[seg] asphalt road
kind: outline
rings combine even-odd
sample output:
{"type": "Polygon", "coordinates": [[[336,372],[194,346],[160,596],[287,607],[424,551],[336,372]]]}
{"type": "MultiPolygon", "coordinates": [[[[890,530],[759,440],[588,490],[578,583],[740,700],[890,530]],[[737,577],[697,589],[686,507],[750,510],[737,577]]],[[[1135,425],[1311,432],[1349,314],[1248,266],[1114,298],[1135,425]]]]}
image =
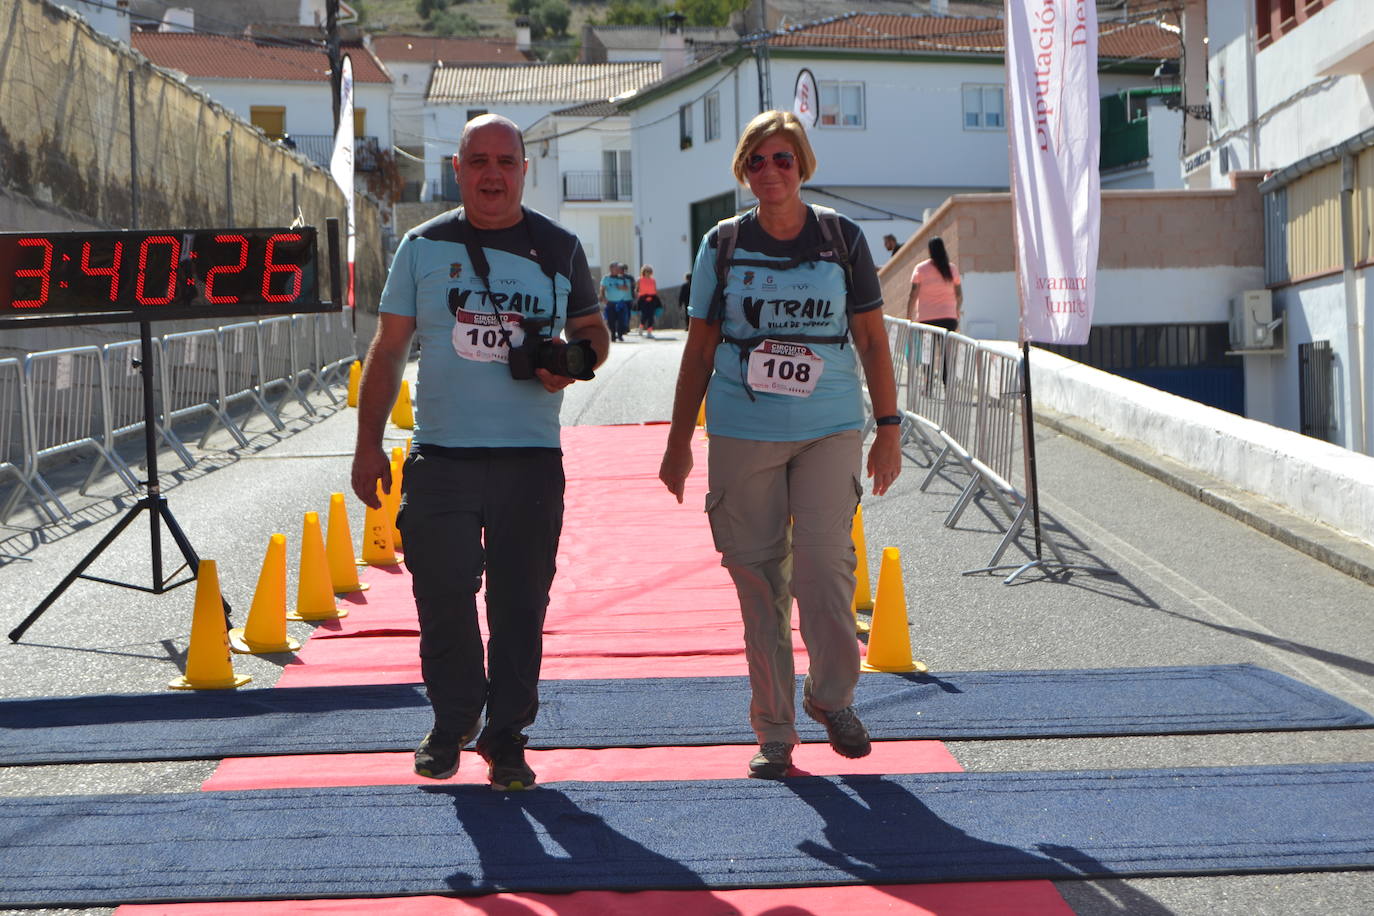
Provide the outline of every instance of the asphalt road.
{"type": "MultiPolygon", "coordinates": [[[[900,548],[915,655],[935,670],[1127,667],[1251,662],[1297,678],[1374,711],[1374,590],[1079,442],[1041,426],[1038,432],[1039,478],[1048,531],[1079,561],[1111,567],[1119,577],[1074,576],[1060,582],[1029,574],[1006,586],[1000,577],[959,575],[987,563],[1001,536],[990,505],[970,507],[953,530],[940,524],[959,491],[956,475],[941,477],[920,493],[923,470],[910,462],[891,493],[864,502],[870,562],[884,546],[900,548]]],[[[188,471],[166,452],[158,457],[169,508],[202,558],[217,560],[223,593],[243,622],[271,532],[299,537],[304,512],[327,513],[330,492],[345,491],[354,431],[353,413],[316,393],[309,398],[317,414],[289,404],[288,432],[279,435],[261,418],[250,425],[252,448],[238,450],[223,432],[211,434],[207,459],[188,471]]],[[[0,697],[161,691],[184,663],[194,585],[161,596],[78,580],[37,620],[19,645],[0,640],[0,697]]],[[[951,742],[952,754],[970,771],[1159,767],[1374,760],[1374,730],[1176,737],[951,742]]],[[[1367,914],[1374,899],[1374,871],[1057,883],[1061,893],[1078,914],[1367,914]]],[[[18,512],[0,532],[0,627],[8,633],[132,506],[111,477],[99,476],[86,497],[75,493],[90,464],[55,460],[48,473],[76,513],[76,522],[35,528],[29,511],[18,512]]],[[[667,419],[683,332],[619,344],[594,382],[570,387],[563,412],[567,424],[608,424],[667,419]]],[[[217,764],[210,761],[0,768],[0,795],[195,791],[217,764]]],[[[92,574],[151,585],[151,545],[145,512],[91,565],[92,574]]],[[[235,655],[235,671],[253,676],[252,689],[270,686],[280,672],[280,658],[235,655]]],[[[168,573],[181,561],[164,530],[163,549],[168,573]]],[[[363,507],[349,494],[349,517],[360,522],[363,507]]],[[[136,458],[142,443],[127,442],[120,451],[136,458]]],[[[292,634],[304,639],[310,626],[293,622],[292,634]]]]}

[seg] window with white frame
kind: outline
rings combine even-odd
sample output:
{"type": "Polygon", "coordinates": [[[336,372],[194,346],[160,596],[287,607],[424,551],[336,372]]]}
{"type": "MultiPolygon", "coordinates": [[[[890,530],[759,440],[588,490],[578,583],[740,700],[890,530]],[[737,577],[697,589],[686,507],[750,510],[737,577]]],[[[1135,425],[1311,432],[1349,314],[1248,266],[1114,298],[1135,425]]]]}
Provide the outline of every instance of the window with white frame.
{"type": "Polygon", "coordinates": [[[690,103],[680,107],[679,112],[680,144],[680,149],[688,149],[693,145],[692,134],[692,108],[690,103]]]}
{"type": "Polygon", "coordinates": [[[818,86],[820,117],[819,126],[838,127],[863,128],[865,123],[864,98],[864,83],[853,81],[819,81],[818,86]]]}
{"type": "Polygon", "coordinates": [[[704,99],[704,141],[709,142],[720,138],[720,101],[719,92],[713,92],[706,95],[704,99]]]}
{"type": "Polygon", "coordinates": [[[979,129],[998,130],[1005,128],[1004,107],[1004,87],[996,84],[964,84],[962,88],[963,110],[963,125],[965,129],[975,130],[979,129]]]}

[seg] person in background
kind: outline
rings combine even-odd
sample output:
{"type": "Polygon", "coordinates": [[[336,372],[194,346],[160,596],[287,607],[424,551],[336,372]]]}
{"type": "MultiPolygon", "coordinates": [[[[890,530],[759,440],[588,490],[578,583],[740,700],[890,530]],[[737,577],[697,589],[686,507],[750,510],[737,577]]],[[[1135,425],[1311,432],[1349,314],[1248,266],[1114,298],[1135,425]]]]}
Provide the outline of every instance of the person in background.
{"type": "Polygon", "coordinates": [[[897,239],[894,234],[887,234],[883,236],[884,249],[888,252],[889,258],[896,253],[897,249],[900,247],[897,239]]]}
{"type": "Polygon", "coordinates": [[[928,245],[929,258],[918,263],[913,270],[906,314],[907,320],[944,328],[949,331],[957,331],[962,317],[962,289],[960,275],[956,266],[950,260],[943,241],[939,236],[930,238],[928,245]]]}
{"type": "Polygon", "coordinates": [[[816,160],[802,124],[791,112],[766,111],[747,124],[734,153],[733,174],[759,201],[756,208],[714,227],[701,242],[693,270],[688,331],[659,478],[681,503],[693,464],[692,437],[700,403],[705,395],[709,439],[707,511],[716,549],[734,582],[740,604],[751,689],[750,720],[760,745],[747,767],[751,778],[779,779],[788,774],[797,737],[791,617],[794,595],[810,666],[802,688],[804,712],[825,726],[831,747],[843,757],[859,758],[871,752],[870,736],[852,707],[861,662],[852,613],[856,564],[851,528],[861,493],[862,430],[865,416],[859,366],[863,368],[878,429],[866,463],[875,496],[885,493],[901,472],[900,422],[876,268],[860,227],[849,219],[804,203],[800,184],[815,172],[816,160]],[[735,229],[734,244],[721,248],[727,229],[735,229]],[[761,280],[779,291],[760,293],[761,280]]]}
{"type": "Polygon", "coordinates": [[[601,278],[599,292],[600,298],[606,307],[606,319],[611,331],[611,340],[616,341],[623,341],[629,328],[629,310],[634,297],[634,287],[633,280],[625,274],[626,266],[623,262],[612,261],[609,267],[609,274],[601,278]]]}
{"type": "Polygon", "coordinates": [[[537,778],[524,758],[525,734],[538,712],[543,628],[563,520],[564,484],[559,415],[563,389],[575,380],[542,367],[513,373],[510,348],[538,332],[551,348],[576,346],[599,366],[609,351],[608,332],[598,312],[595,287],[578,237],[521,203],[527,162],[520,128],[506,118],[485,114],[466,123],[453,164],[464,204],[406,232],[392,262],[379,305],[379,323],[362,371],[351,485],[358,498],[371,508],[381,508],[377,487],[388,493],[393,483],[382,436],[416,335],[422,343],[413,447],[405,464],[397,526],[402,533],[420,629],[419,662],[435,723],[414,753],[414,771],[425,778],[445,779],[457,770],[460,751],[474,735],[493,789],[528,789],[537,778]],[[488,635],[485,648],[477,619],[476,594],[485,579],[488,635]]]}
{"type": "Polygon", "coordinates": [[[640,316],[639,335],[653,339],[654,318],[662,303],[657,292],[657,283],[653,276],[653,267],[646,264],[641,267],[641,275],[636,288],[636,301],[640,316]]]}

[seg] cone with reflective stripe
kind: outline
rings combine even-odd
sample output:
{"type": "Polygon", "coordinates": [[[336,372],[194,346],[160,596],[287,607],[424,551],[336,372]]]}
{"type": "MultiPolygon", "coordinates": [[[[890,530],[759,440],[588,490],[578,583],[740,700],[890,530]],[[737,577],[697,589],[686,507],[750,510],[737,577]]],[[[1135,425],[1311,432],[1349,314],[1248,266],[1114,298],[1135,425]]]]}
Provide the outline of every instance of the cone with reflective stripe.
{"type": "Polygon", "coordinates": [[[343,492],[331,494],[326,539],[326,552],[332,590],[336,595],[365,591],[369,586],[359,581],[356,562],[343,492]]]}
{"type": "Polygon", "coordinates": [[[870,625],[858,618],[858,611],[872,611],[874,606],[871,591],[865,539],[862,509],[861,505],[856,508],[852,529],[852,540],[856,556],[856,585],[852,603],[852,607],[855,617],[856,632],[862,634],[870,631],[870,625]]]}
{"type": "Polygon", "coordinates": [[[398,397],[391,413],[391,421],[395,426],[405,429],[412,429],[414,425],[414,418],[409,389],[408,380],[402,380],[398,397]]]}
{"type": "Polygon", "coordinates": [[[924,672],[929,670],[924,663],[912,659],[909,626],[899,552],[896,547],[887,547],[883,551],[873,619],[866,658],[861,667],[866,671],[899,672],[924,672]]]}
{"type": "Polygon", "coordinates": [[[362,563],[370,566],[383,567],[399,565],[400,561],[396,554],[393,539],[394,524],[388,513],[390,506],[390,496],[382,490],[381,481],[376,484],[376,492],[381,505],[377,508],[366,507],[365,514],[362,550],[362,563]]]}
{"type": "Polygon", "coordinates": [[[393,447],[391,458],[392,491],[389,497],[391,502],[390,513],[392,528],[392,536],[394,549],[403,553],[404,547],[401,533],[395,522],[399,509],[402,490],[402,480],[405,458],[405,453],[401,446],[393,447]]]}
{"type": "Polygon", "coordinates": [[[300,642],[289,636],[286,629],[286,536],[278,533],[271,536],[245,627],[229,629],[230,648],[238,653],[264,654],[294,651],[300,648],[300,642]]]}
{"type": "Polygon", "coordinates": [[[317,512],[306,512],[304,519],[296,607],[287,617],[293,620],[322,620],[339,618],[347,615],[347,609],[336,605],[330,577],[329,566],[317,512]]]}
{"type": "Polygon", "coordinates": [[[192,625],[184,675],[170,681],[169,686],[174,689],[231,689],[250,682],[251,676],[237,675],[233,671],[223,604],[215,561],[201,559],[197,568],[196,591],[192,625]]]}
{"type": "Polygon", "coordinates": [[[358,397],[361,375],[361,362],[356,360],[350,364],[346,403],[348,407],[358,407],[358,397]]]}

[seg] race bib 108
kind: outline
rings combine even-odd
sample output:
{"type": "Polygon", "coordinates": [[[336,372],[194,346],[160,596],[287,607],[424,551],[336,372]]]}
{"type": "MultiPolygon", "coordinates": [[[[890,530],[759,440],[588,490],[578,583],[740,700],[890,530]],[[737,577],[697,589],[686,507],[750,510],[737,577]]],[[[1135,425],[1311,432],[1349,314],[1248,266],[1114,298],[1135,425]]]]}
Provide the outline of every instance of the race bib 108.
{"type": "Polygon", "coordinates": [[[806,397],[812,394],[824,368],[824,360],[806,345],[767,339],[751,352],[748,367],[748,383],[752,390],[797,397],[806,397]]]}

